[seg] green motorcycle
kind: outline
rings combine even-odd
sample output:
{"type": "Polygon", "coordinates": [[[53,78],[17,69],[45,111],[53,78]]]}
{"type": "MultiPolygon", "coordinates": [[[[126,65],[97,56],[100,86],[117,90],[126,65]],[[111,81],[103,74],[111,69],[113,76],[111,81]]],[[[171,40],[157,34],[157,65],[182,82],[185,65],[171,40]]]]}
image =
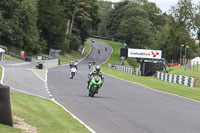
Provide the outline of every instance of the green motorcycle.
{"type": "Polygon", "coordinates": [[[98,93],[99,88],[102,86],[102,82],[101,77],[97,76],[93,76],[89,84],[89,96],[94,97],[95,94],[98,93]]]}

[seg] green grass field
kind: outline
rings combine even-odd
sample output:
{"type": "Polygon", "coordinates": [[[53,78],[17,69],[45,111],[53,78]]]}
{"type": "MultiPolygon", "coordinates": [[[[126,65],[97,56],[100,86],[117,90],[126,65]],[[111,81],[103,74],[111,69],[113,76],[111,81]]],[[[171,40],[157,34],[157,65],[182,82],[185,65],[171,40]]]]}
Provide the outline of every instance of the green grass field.
{"type": "Polygon", "coordinates": [[[0,132],[3,133],[21,133],[21,130],[16,128],[11,127],[6,125],[0,124],[0,132]]]}
{"type": "Polygon", "coordinates": [[[189,76],[193,77],[198,78],[200,79],[200,65],[198,66],[199,70],[198,72],[197,70],[197,65],[193,66],[195,67],[195,70],[191,69],[193,70],[188,70],[186,69],[185,71],[184,66],[179,67],[181,66],[173,67],[172,69],[169,73],[173,74],[182,75],[189,76]]]}
{"type": "Polygon", "coordinates": [[[61,65],[65,64],[69,64],[70,61],[73,61],[77,59],[79,60],[86,56],[90,50],[90,47],[88,43],[85,43],[85,49],[83,54],[81,56],[80,52],[76,51],[71,51],[71,53],[68,53],[64,55],[62,55],[59,57],[61,62],[61,65]]]}
{"type": "Polygon", "coordinates": [[[20,61],[24,61],[21,59],[15,58],[6,54],[5,55],[5,60],[20,61]]]}
{"type": "MultiPolygon", "coordinates": [[[[97,39],[95,38],[91,38],[99,41],[102,41],[106,43],[111,45],[113,49],[113,52],[111,57],[110,58],[103,66],[108,66],[109,63],[114,64],[120,64],[120,55],[119,57],[120,52],[120,48],[121,48],[125,47],[121,44],[122,43],[116,42],[105,40],[97,39]]],[[[125,60],[124,65],[129,65],[127,61],[126,62],[125,60]]]]}
{"type": "Polygon", "coordinates": [[[139,76],[128,74],[127,73],[118,71],[108,68],[108,63],[115,64],[119,64],[120,62],[120,47],[122,47],[121,43],[104,40],[98,39],[94,39],[97,40],[102,41],[109,44],[113,47],[113,53],[108,61],[103,65],[102,66],[102,71],[107,74],[109,74],[115,77],[129,81],[143,85],[150,88],[166,92],[182,96],[200,101],[200,87],[193,88],[184,86],[185,85],[174,84],[176,83],[171,83],[160,80],[153,76],[139,76]]]}
{"type": "Polygon", "coordinates": [[[89,132],[87,129],[76,120],[68,113],[64,111],[61,107],[57,105],[53,102],[47,99],[44,99],[33,96],[23,94],[19,94],[13,93],[11,95],[12,111],[13,115],[16,115],[21,117],[25,119],[25,122],[27,122],[38,128],[38,132],[45,133],[85,133],[89,132]]]}

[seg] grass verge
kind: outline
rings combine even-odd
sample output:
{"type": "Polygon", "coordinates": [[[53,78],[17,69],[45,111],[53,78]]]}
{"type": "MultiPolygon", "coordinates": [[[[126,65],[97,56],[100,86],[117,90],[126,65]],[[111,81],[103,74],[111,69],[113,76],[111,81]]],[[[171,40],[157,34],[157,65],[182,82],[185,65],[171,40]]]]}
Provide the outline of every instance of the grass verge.
{"type": "MultiPolygon", "coordinates": [[[[186,70],[185,71],[184,66],[179,67],[181,66],[179,66],[171,68],[172,69],[169,73],[173,74],[182,75],[193,77],[198,78],[200,79],[200,70],[198,72],[197,69],[197,65],[194,66],[196,70],[186,70]]],[[[200,69],[200,68],[200,64],[198,68],[200,69]]]]}
{"type": "Polygon", "coordinates": [[[76,51],[71,51],[71,53],[68,53],[64,55],[62,55],[59,57],[61,62],[61,65],[68,64],[70,63],[68,62],[78,59],[79,60],[83,58],[89,53],[90,49],[90,47],[88,43],[86,41],[85,44],[85,49],[83,54],[81,56],[80,52],[76,51]]]}
{"type": "Polygon", "coordinates": [[[97,40],[102,41],[112,46],[113,49],[113,53],[108,61],[103,65],[102,66],[102,71],[107,74],[109,74],[115,77],[126,80],[132,82],[140,84],[151,88],[154,89],[170,93],[182,96],[200,101],[200,87],[193,88],[173,83],[166,82],[158,79],[153,76],[149,77],[145,76],[137,76],[118,71],[111,69],[108,68],[108,63],[115,64],[119,64],[120,62],[120,47],[122,47],[122,45],[121,43],[104,40],[98,39],[94,39],[97,40]]]}
{"type": "Polygon", "coordinates": [[[0,132],[3,133],[21,133],[21,130],[16,128],[11,127],[6,125],[0,124],[0,132]]]}
{"type": "Polygon", "coordinates": [[[45,133],[72,133],[85,133],[89,132],[87,129],[76,120],[68,113],[64,111],[61,107],[57,105],[53,102],[47,99],[44,99],[33,96],[23,94],[11,93],[12,113],[25,119],[25,122],[29,123],[34,126],[38,128],[38,132],[45,133]]]}
{"type": "Polygon", "coordinates": [[[44,69],[32,69],[33,72],[37,73],[40,78],[44,80],[46,80],[47,76],[46,78],[46,71],[48,70],[44,69]]]}
{"type": "Polygon", "coordinates": [[[5,60],[20,61],[24,61],[24,60],[16,58],[13,57],[6,54],[5,55],[5,60]]]}

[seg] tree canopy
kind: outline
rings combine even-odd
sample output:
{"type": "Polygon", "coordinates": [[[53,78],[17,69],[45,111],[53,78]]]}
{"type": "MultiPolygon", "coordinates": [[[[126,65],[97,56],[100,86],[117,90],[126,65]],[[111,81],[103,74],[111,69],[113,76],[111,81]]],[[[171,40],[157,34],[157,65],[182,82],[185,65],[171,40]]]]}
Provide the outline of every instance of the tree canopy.
{"type": "Polygon", "coordinates": [[[59,49],[63,52],[61,53],[69,52],[73,49],[77,50],[84,42],[89,36],[89,31],[92,29],[97,29],[98,24],[100,21],[98,14],[98,8],[96,0],[47,0],[16,0],[18,1],[10,0],[0,0],[0,45],[4,45],[8,47],[11,51],[13,50],[17,51],[25,49],[26,53],[33,54],[43,52],[48,52],[50,48],[59,49]],[[71,34],[67,34],[67,29],[68,31],[71,34]]]}
{"type": "MultiPolygon", "coordinates": [[[[127,43],[129,47],[133,48],[154,49],[158,49],[163,51],[163,57],[167,59],[179,59],[181,45],[189,46],[188,58],[191,58],[195,56],[200,55],[197,51],[199,46],[194,44],[194,37],[197,36],[196,30],[200,28],[200,17],[198,13],[200,10],[199,6],[195,5],[189,0],[179,0],[177,4],[168,11],[170,13],[162,13],[161,9],[154,3],[146,0],[124,0],[117,3],[111,3],[109,8],[100,1],[100,15],[106,16],[102,19],[96,34],[100,36],[106,35],[109,37],[115,37],[127,43]],[[110,10],[105,15],[104,11],[105,7],[110,10]],[[113,4],[114,8],[113,9],[111,5],[113,4]]],[[[182,51],[182,56],[185,51],[182,51]]],[[[198,34],[200,37],[200,32],[198,34]]]]}

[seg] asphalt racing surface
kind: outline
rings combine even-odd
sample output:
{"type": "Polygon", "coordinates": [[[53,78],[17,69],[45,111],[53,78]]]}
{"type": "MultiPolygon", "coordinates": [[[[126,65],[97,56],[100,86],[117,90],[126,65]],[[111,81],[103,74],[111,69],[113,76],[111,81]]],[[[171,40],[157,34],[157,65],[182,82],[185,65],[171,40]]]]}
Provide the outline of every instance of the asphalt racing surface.
{"type": "Polygon", "coordinates": [[[2,61],[0,64],[1,65],[5,68],[4,71],[5,71],[3,83],[6,85],[10,86],[10,91],[15,92],[22,92],[31,93],[38,96],[49,98],[49,96],[46,91],[45,88],[45,83],[34,74],[31,70],[31,69],[35,67],[35,62],[31,62],[13,61],[2,61]]]}
{"type": "Polygon", "coordinates": [[[53,97],[57,101],[71,112],[95,131],[98,133],[200,133],[200,102],[193,101],[187,99],[153,90],[139,85],[114,78],[108,75],[104,75],[105,79],[104,83],[98,94],[93,98],[89,97],[87,87],[88,74],[91,70],[88,69],[88,62],[95,58],[98,64],[103,63],[109,56],[112,50],[110,46],[102,42],[96,41],[91,43],[92,49],[91,53],[78,65],[78,72],[74,79],[69,79],[69,66],[62,66],[48,70],[48,87],[53,97]],[[96,49],[101,48],[101,52],[99,55],[96,49]],[[108,47],[108,51],[105,51],[105,46],[108,47]]]}

